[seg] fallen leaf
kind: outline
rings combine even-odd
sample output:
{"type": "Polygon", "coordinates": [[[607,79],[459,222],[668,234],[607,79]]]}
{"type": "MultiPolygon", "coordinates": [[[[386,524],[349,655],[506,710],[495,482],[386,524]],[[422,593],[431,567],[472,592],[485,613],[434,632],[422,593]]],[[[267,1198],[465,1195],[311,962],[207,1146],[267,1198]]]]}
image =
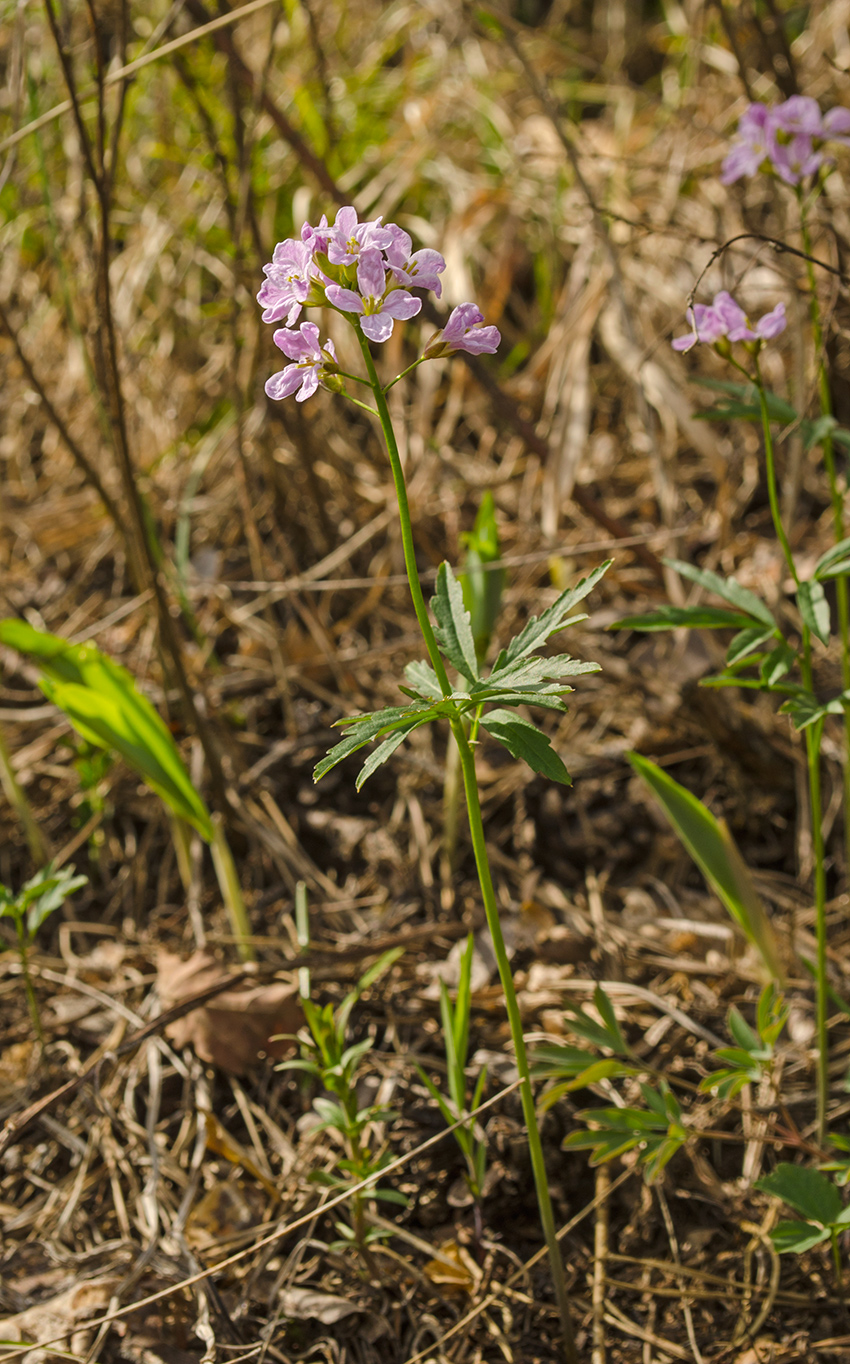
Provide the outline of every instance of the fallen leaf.
{"type": "Polygon", "coordinates": [[[222,1180],[214,1184],[193,1207],[186,1224],[186,1240],[190,1246],[208,1253],[221,1243],[261,1222],[266,1204],[259,1190],[240,1181],[222,1180]]]}
{"type": "MultiPolygon", "coordinates": [[[[294,1044],[288,1041],[270,1042],[272,1036],[297,1033],[303,1019],[296,986],[283,982],[274,982],[264,985],[240,984],[168,1025],[166,1034],[178,1048],[191,1044],[201,1059],[239,1076],[257,1062],[260,1051],[275,1059],[285,1056],[294,1051],[294,1044]]],[[[210,954],[199,950],[186,960],[162,950],[159,954],[157,984],[163,1011],[221,979],[223,968],[210,954]]]]}
{"type": "Polygon", "coordinates": [[[70,1349],[75,1353],[87,1353],[89,1343],[82,1338],[86,1335],[85,1321],[100,1315],[107,1307],[120,1281],[116,1276],[76,1285],[57,1296],[39,1303],[11,1317],[0,1320],[0,1340],[32,1344],[34,1348],[21,1357],[21,1364],[33,1364],[55,1356],[57,1350],[70,1349]],[[44,1351],[38,1348],[42,1343],[53,1342],[53,1348],[44,1351]]]}
{"type": "Polygon", "coordinates": [[[275,1186],[258,1167],[250,1154],[226,1130],[214,1114],[205,1111],[204,1116],[206,1127],[206,1148],[225,1158],[235,1165],[239,1165],[257,1180],[276,1201],[281,1197],[275,1186]]]}
{"type": "Polygon", "coordinates": [[[433,1283],[441,1286],[449,1293],[472,1292],[481,1277],[481,1270],[466,1250],[454,1241],[450,1241],[439,1247],[440,1258],[429,1261],[424,1268],[425,1275],[433,1283]]]}
{"type": "Polygon", "coordinates": [[[294,1287],[282,1292],[279,1301],[281,1313],[291,1319],[315,1319],[326,1325],[331,1325],[350,1315],[357,1314],[361,1310],[348,1300],[337,1296],[317,1292],[311,1289],[294,1287]]]}
{"type": "Polygon", "coordinates": [[[28,1040],[7,1046],[0,1054],[0,1097],[6,1097],[18,1093],[27,1081],[36,1046],[35,1040],[28,1040]]]}

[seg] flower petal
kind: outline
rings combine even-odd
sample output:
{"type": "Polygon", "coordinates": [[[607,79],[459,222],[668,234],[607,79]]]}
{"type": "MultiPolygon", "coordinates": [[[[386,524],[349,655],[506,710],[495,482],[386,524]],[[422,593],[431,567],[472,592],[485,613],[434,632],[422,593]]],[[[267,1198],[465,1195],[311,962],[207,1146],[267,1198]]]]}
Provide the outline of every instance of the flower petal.
{"type": "Polygon", "coordinates": [[[401,320],[406,320],[418,314],[422,307],[422,300],[415,297],[407,291],[399,289],[391,291],[385,300],[381,309],[381,314],[387,314],[392,317],[401,320]]]}
{"type": "Polygon", "coordinates": [[[364,298],[380,298],[383,294],[386,287],[386,273],[384,261],[382,254],[378,249],[369,247],[361,251],[358,261],[357,272],[358,287],[364,298]]]}
{"type": "Polygon", "coordinates": [[[383,342],[390,338],[393,328],[393,318],[388,313],[382,312],[361,317],[360,324],[363,333],[371,340],[375,342],[383,342]]]}
{"type": "Polygon", "coordinates": [[[343,311],[358,313],[363,313],[363,299],[354,291],[332,283],[326,289],[327,300],[334,306],[343,311]]]}
{"type": "Polygon", "coordinates": [[[284,370],[273,375],[266,382],[264,390],[268,397],[274,400],[281,400],[288,397],[298,389],[302,382],[304,371],[299,365],[293,364],[287,366],[284,370]]]}

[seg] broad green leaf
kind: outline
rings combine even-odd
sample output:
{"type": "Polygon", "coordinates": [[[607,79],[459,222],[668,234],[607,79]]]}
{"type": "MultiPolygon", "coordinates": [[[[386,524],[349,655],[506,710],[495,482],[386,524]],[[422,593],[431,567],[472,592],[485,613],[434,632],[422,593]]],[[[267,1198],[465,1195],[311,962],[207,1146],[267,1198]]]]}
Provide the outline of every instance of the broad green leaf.
{"type": "Polygon", "coordinates": [[[797,601],[801,616],[808,629],[824,644],[828,644],[830,636],[830,610],[822,585],[814,579],[800,584],[797,593],[797,601]]]}
{"type": "Polygon", "coordinates": [[[170,732],[150,702],[138,690],[131,674],[91,644],[74,645],[59,637],[36,630],[21,620],[0,621],[0,641],[32,657],[46,675],[41,685],[47,696],[62,709],[82,736],[97,747],[116,750],[162,798],[174,812],[193,826],[208,841],[212,841],[213,831],[208,810],[192,784],[170,732]]]}
{"type": "Polygon", "coordinates": [[[481,723],[490,735],[504,745],[514,758],[525,760],[535,772],[566,785],[572,782],[564,763],[551,747],[548,737],[529,721],[507,710],[497,709],[485,714],[481,723]]]}
{"type": "Polygon", "coordinates": [[[659,767],[643,756],[631,752],[627,757],[634,770],[655,794],[676,833],[728,911],[758,950],[770,975],[780,984],[784,977],[780,956],[770,921],[747,868],[724,822],[719,820],[694,796],[659,767]]]}
{"type": "Polygon", "coordinates": [[[461,535],[467,551],[463,572],[459,576],[465,605],[470,615],[470,621],[478,661],[482,662],[486,654],[500,610],[506,575],[503,568],[486,568],[501,558],[501,546],[495,514],[495,502],[491,491],[484,492],[472,532],[461,535]]]}
{"type": "Polygon", "coordinates": [[[47,697],[60,708],[83,738],[97,746],[117,751],[169,807],[174,813],[195,828],[208,842],[212,841],[214,833],[208,810],[193,786],[170,734],[153,711],[157,723],[153,723],[146,707],[125,703],[125,696],[100,692],[89,686],[43,679],[41,685],[47,697]]]}
{"type": "Polygon", "coordinates": [[[575,605],[586,597],[604,574],[612,561],[608,560],[596,568],[575,586],[562,592],[553,604],[538,617],[531,617],[522,630],[501,653],[495,665],[497,669],[535,652],[553,634],[565,628],[569,616],[575,605]]]}
{"type": "Polygon", "coordinates": [[[740,631],[752,626],[752,617],[739,612],[702,605],[683,607],[666,604],[653,611],[613,622],[609,628],[614,629],[626,628],[643,631],[657,631],[682,627],[715,629],[728,628],[740,631]]]}
{"type": "Polygon", "coordinates": [[[776,629],[776,622],[771,612],[759,597],[748,589],[740,585],[734,577],[726,579],[711,571],[702,569],[682,561],[666,559],[663,562],[684,577],[704,587],[771,629],[776,629]]]}
{"type": "Polygon", "coordinates": [[[27,931],[31,940],[51,913],[58,909],[72,893],[89,882],[85,875],[74,875],[75,867],[71,864],[54,872],[51,864],[40,870],[24,887],[19,898],[23,907],[27,912],[27,931]]]}
{"type": "Polygon", "coordinates": [[[431,601],[432,610],[438,623],[437,638],[444,655],[458,671],[472,682],[479,678],[479,670],[469,613],[464,607],[463,592],[448,563],[444,561],[438,569],[435,594],[431,601]]]}
{"type": "Polygon", "coordinates": [[[787,1221],[778,1223],[770,1234],[775,1248],[779,1254],[788,1253],[801,1254],[826,1240],[830,1234],[826,1229],[819,1228],[806,1221],[787,1221]]]}
{"type": "Polygon", "coordinates": [[[817,1170],[788,1163],[780,1163],[775,1170],[758,1181],[754,1187],[779,1198],[804,1217],[825,1227],[834,1223],[841,1214],[843,1206],[841,1197],[831,1180],[817,1170]]]}
{"type": "Polygon", "coordinates": [[[728,666],[737,663],[744,659],[761,645],[774,636],[776,630],[762,625],[741,630],[732,640],[726,654],[726,662],[728,666]]]}

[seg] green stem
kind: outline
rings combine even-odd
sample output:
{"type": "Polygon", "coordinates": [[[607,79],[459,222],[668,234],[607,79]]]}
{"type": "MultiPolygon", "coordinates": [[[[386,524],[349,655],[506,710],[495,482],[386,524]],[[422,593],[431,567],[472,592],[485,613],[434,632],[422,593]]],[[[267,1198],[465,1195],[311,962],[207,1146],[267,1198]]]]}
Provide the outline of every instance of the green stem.
{"type": "MultiPolygon", "coordinates": [[[[472,842],[486,916],[497,960],[521,1084],[520,1092],[542,1227],[548,1249],[555,1294],[561,1321],[563,1345],[567,1364],[579,1364],[569,1310],[569,1301],[536,1114],[520,1012],[502,932],[486,847],[474,759],[460,714],[456,713],[450,722],[459,755],[464,784],[472,842]]],[[[444,696],[450,698],[452,690],[424,601],[416,565],[409,508],[403,471],[390,415],[366,339],[357,327],[357,333],[372,386],[390,460],[398,502],[404,558],[414,607],[429,657],[444,696]]]]}
{"type": "Polygon", "coordinates": [[[29,968],[28,955],[28,945],[24,924],[24,914],[17,914],[15,918],[19,953],[24,980],[29,1012],[38,1041],[43,1047],[45,1040],[41,1022],[37,998],[29,968]]]}
{"type": "Polygon", "coordinates": [[[521,1017],[502,932],[487,852],[473,756],[461,720],[451,722],[458,749],[463,775],[471,837],[486,916],[498,965],[521,1084],[520,1092],[542,1227],[547,1245],[556,1298],[562,1326],[564,1348],[569,1364],[579,1364],[569,1312],[569,1303],[560,1248],[558,1243],[541,1140],[537,1120],[521,1017]]]}
{"type": "Polygon", "coordinates": [[[405,566],[416,616],[431,663],[445,697],[451,696],[452,689],[429,618],[421,587],[416,563],[409,506],[403,470],[389,410],[366,339],[359,327],[355,327],[356,333],[361,346],[388,452],[397,497],[405,566]]]}
{"type": "MultiPolygon", "coordinates": [[[[807,204],[798,190],[803,248],[806,254],[806,266],[810,299],[810,314],[816,359],[821,416],[832,417],[833,409],[829,380],[825,360],[824,343],[814,267],[810,258],[812,251],[807,219],[807,204]]],[[[835,581],[836,599],[841,651],[841,664],[843,689],[850,687],[850,598],[847,579],[839,576],[835,581]]],[[[821,443],[832,503],[834,535],[837,543],[845,538],[844,496],[839,486],[836,472],[832,434],[828,430],[821,443]]],[[[844,711],[845,757],[843,769],[845,860],[850,875],[850,713],[844,711]]]]}
{"type": "Polygon", "coordinates": [[[423,363],[426,358],[424,355],[419,357],[410,365],[384,386],[383,391],[385,394],[389,392],[393,386],[423,363]]]}
{"type": "Polygon", "coordinates": [[[213,837],[210,846],[214,867],[224,902],[237,943],[239,954],[243,961],[255,961],[255,955],[251,940],[251,929],[239,879],[232,854],[225,835],[223,822],[219,814],[212,815],[213,837]]]}
{"type": "Polygon", "coordinates": [[[10,805],[14,808],[23,827],[34,863],[39,867],[45,866],[52,856],[45,836],[34,817],[28,799],[19,781],[12,765],[11,757],[3,731],[0,728],[0,783],[10,805]]]}
{"type": "MultiPolygon", "coordinates": [[[[824,1144],[828,1095],[828,1041],[827,1018],[828,996],[826,922],[826,887],[822,817],[820,754],[823,725],[822,720],[807,728],[805,734],[815,880],[815,916],[817,947],[816,972],[816,1009],[818,1053],[816,1084],[817,1096],[817,1130],[819,1143],[824,1144]]],[[[765,390],[756,356],[755,361],[755,378],[761,409],[769,499],[774,526],[790,572],[797,587],[800,582],[780,513],[776,484],[774,450],[765,390]]],[[[802,628],[802,654],[800,662],[803,684],[810,693],[813,688],[811,634],[804,621],[802,628]]]]}

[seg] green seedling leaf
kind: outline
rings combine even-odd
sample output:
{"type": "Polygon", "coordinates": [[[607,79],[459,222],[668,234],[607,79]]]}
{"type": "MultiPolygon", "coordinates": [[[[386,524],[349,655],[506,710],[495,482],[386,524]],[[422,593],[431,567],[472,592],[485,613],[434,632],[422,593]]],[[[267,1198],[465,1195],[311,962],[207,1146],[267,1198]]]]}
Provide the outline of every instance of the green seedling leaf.
{"type": "Polygon", "coordinates": [[[416,725],[414,724],[407,728],[399,729],[382,742],[369,756],[364,763],[355,781],[355,788],[359,792],[366,781],[380,766],[388,760],[416,725]]]}
{"type": "Polygon", "coordinates": [[[739,584],[734,577],[726,579],[715,573],[678,560],[664,559],[664,563],[675,570],[682,576],[702,586],[768,627],[772,630],[776,630],[776,621],[768,608],[756,594],[739,584]]]}
{"type": "Polygon", "coordinates": [[[830,635],[830,610],[822,585],[816,579],[801,583],[797,591],[797,601],[801,616],[808,629],[824,644],[828,644],[830,635]]]}
{"type": "Polygon", "coordinates": [[[485,568],[501,558],[501,546],[495,514],[495,503],[492,493],[488,489],[483,496],[472,532],[461,537],[467,548],[464,570],[459,576],[465,605],[469,613],[476,654],[480,664],[484,659],[499,615],[506,577],[504,568],[485,568]]]}
{"type": "Polygon", "coordinates": [[[604,574],[612,561],[608,560],[596,568],[574,587],[561,593],[554,603],[538,617],[531,617],[523,629],[500,654],[494,667],[495,671],[516,660],[534,653],[552,635],[566,627],[571,612],[577,603],[585,598],[604,574]]]}
{"type": "Polygon", "coordinates": [[[472,687],[470,695],[474,698],[484,691],[496,687],[515,691],[547,681],[559,682],[563,677],[582,675],[600,670],[600,665],[577,660],[565,654],[552,657],[522,657],[500,667],[494,667],[489,676],[472,687]]]}
{"type": "Polygon", "coordinates": [[[490,735],[504,745],[513,757],[524,760],[535,772],[566,785],[571,784],[571,778],[563,762],[551,747],[548,737],[529,721],[505,709],[496,709],[485,714],[481,723],[490,735]]]}
{"type": "Polygon", "coordinates": [[[844,575],[850,571],[850,537],[841,540],[819,558],[815,566],[813,577],[818,581],[844,575]]]}
{"type": "Polygon", "coordinates": [[[643,756],[631,752],[627,757],[633,769],[655,794],[676,833],[728,911],[760,953],[766,968],[775,981],[781,983],[784,977],[780,956],[770,921],[747,868],[724,822],[719,820],[694,796],[659,767],[643,756]]]}
{"type": "Polygon", "coordinates": [[[800,1254],[827,1240],[830,1234],[827,1229],[818,1227],[806,1221],[779,1222],[770,1234],[775,1248],[779,1254],[788,1253],[800,1254]]]}
{"type": "Polygon", "coordinates": [[[67,898],[75,891],[88,883],[86,875],[74,875],[74,865],[69,865],[53,873],[50,865],[38,872],[24,887],[19,898],[27,914],[26,920],[28,936],[32,940],[40,927],[53,912],[62,906],[67,898]]]}
{"type": "Polygon", "coordinates": [[[431,605],[439,627],[436,632],[439,644],[445,656],[456,669],[472,683],[479,678],[479,669],[469,612],[464,608],[463,592],[448,563],[442,562],[437,574],[436,589],[431,605]]]}
{"type": "Polygon", "coordinates": [[[728,666],[739,663],[745,659],[763,644],[774,636],[775,630],[766,626],[758,625],[741,631],[734,637],[726,653],[726,662],[728,666]]]}
{"type": "Polygon", "coordinates": [[[749,615],[720,608],[700,605],[685,607],[664,605],[651,612],[615,621],[609,628],[614,629],[627,628],[646,632],[666,630],[680,627],[717,629],[728,628],[740,631],[752,627],[752,619],[749,615]]]}
{"type": "Polygon", "coordinates": [[[758,1181],[754,1186],[759,1190],[776,1196],[804,1217],[824,1227],[828,1227],[836,1222],[843,1210],[842,1200],[833,1182],[818,1170],[782,1162],[768,1175],[758,1181]]]}
{"type": "Polygon", "coordinates": [[[727,1019],[727,1025],[732,1036],[739,1046],[747,1052],[755,1052],[759,1050],[761,1045],[759,1037],[750,1028],[736,1007],[731,1007],[727,1019]]]}

